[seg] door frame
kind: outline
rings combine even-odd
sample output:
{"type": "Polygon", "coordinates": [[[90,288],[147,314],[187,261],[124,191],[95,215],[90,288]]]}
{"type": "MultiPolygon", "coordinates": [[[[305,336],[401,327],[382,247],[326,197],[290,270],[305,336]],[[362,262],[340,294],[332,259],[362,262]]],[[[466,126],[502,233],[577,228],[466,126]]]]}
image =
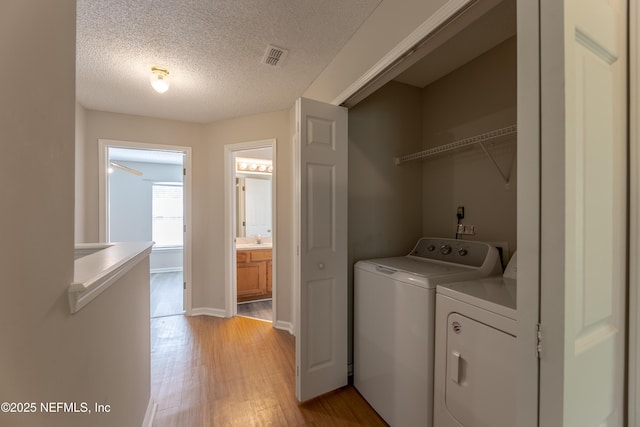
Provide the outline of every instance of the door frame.
{"type": "Polygon", "coordinates": [[[637,425],[640,421],[640,291],[640,264],[638,260],[640,253],[640,173],[638,169],[640,165],[640,43],[638,39],[640,35],[640,7],[637,2],[629,2],[629,94],[629,136],[630,140],[629,163],[629,239],[629,330],[628,334],[629,356],[629,362],[628,379],[629,383],[628,400],[628,425],[637,425]]]}
{"type": "Polygon", "coordinates": [[[183,300],[185,315],[190,316],[192,312],[192,214],[192,160],[191,147],[137,142],[105,139],[98,139],[98,186],[99,238],[100,242],[106,242],[108,234],[108,182],[107,178],[108,168],[108,151],[109,147],[158,151],[171,151],[184,153],[183,167],[185,171],[183,179],[183,188],[184,206],[183,219],[186,229],[183,242],[183,280],[185,284],[183,300]]]}
{"type": "Polygon", "coordinates": [[[517,304],[518,312],[517,351],[518,380],[517,385],[517,425],[523,427],[538,427],[539,378],[540,362],[536,351],[537,327],[540,321],[540,284],[541,182],[541,125],[540,108],[541,86],[540,63],[540,27],[539,20],[534,18],[540,15],[540,1],[517,0],[517,112],[518,137],[517,146],[517,216],[518,282],[517,304]]]}
{"type": "Polygon", "coordinates": [[[229,144],[224,144],[224,194],[225,230],[224,234],[225,268],[225,317],[232,317],[237,315],[236,253],[235,236],[236,222],[236,201],[235,180],[236,176],[235,165],[235,156],[238,152],[255,149],[266,148],[272,148],[272,163],[274,168],[271,181],[272,199],[272,306],[273,315],[272,326],[277,323],[277,234],[277,176],[278,172],[277,159],[277,141],[275,137],[270,139],[260,140],[229,144]]]}

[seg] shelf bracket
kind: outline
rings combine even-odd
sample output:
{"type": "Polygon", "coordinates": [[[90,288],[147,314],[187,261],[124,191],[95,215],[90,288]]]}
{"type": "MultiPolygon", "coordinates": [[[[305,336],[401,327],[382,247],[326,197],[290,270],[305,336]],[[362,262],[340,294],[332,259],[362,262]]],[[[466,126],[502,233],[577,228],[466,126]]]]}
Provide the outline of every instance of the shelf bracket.
{"type": "Polygon", "coordinates": [[[478,143],[485,153],[489,158],[493,164],[504,181],[505,183],[505,188],[508,189],[510,188],[510,177],[511,173],[509,171],[509,177],[508,175],[507,177],[498,164],[495,159],[489,152],[482,142],[478,143]]]}

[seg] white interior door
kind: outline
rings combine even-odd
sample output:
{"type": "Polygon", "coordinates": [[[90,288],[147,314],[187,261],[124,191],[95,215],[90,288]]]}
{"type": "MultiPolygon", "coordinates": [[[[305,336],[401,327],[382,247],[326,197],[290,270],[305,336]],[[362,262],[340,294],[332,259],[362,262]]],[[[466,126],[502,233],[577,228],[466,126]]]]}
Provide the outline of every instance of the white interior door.
{"type": "Polygon", "coordinates": [[[540,368],[540,426],[624,426],[625,331],[627,175],[627,0],[541,0],[542,141],[541,222],[541,321],[543,338],[540,368]]]}
{"type": "Polygon", "coordinates": [[[295,217],[299,218],[295,233],[298,256],[295,275],[296,283],[296,370],[297,374],[296,393],[298,401],[304,401],[347,384],[348,368],[348,325],[347,284],[348,280],[347,237],[347,109],[306,99],[299,99],[296,103],[296,172],[297,196],[295,217]]]}

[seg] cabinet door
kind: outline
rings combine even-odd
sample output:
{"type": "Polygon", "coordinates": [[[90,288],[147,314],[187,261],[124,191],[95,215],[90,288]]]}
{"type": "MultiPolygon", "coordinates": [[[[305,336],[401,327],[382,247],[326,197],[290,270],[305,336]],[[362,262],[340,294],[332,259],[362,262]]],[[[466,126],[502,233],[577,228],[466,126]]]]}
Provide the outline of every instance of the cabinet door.
{"type": "Polygon", "coordinates": [[[266,288],[269,295],[272,291],[272,262],[270,259],[266,264],[266,272],[267,276],[266,277],[266,288]]]}
{"type": "Polygon", "coordinates": [[[248,262],[246,263],[238,263],[237,268],[237,295],[239,301],[247,300],[253,297],[266,293],[266,262],[248,262]]]}

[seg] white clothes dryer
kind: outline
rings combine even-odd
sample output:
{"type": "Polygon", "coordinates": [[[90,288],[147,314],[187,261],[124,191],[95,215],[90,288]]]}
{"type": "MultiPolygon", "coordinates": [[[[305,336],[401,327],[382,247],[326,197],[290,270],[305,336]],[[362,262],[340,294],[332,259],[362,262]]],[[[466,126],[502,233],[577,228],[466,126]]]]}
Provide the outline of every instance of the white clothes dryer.
{"type": "Polygon", "coordinates": [[[433,363],[435,304],[435,289],[437,284],[500,274],[501,269],[498,251],[487,243],[449,239],[421,238],[408,256],[360,261],[354,267],[354,386],[386,422],[392,426],[409,427],[414,426],[431,427],[433,418],[433,363]]]}
{"type": "Polygon", "coordinates": [[[514,253],[503,276],[439,285],[437,289],[436,304],[434,414],[434,427],[511,427],[516,425],[516,385],[517,367],[516,324],[517,317],[516,304],[517,289],[516,272],[517,259],[514,253]]]}

